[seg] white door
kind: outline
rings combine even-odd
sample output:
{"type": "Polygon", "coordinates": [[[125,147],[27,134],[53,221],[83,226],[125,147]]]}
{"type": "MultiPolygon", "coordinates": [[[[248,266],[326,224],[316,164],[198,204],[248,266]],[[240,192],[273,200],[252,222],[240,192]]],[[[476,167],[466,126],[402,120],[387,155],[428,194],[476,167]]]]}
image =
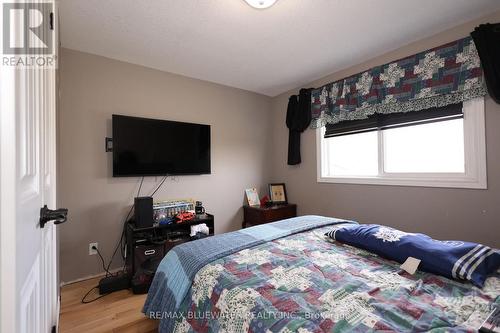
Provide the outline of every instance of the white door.
{"type": "MultiPolygon", "coordinates": [[[[0,274],[0,332],[39,333],[51,332],[57,324],[58,309],[57,240],[56,227],[50,222],[41,227],[40,222],[40,210],[45,205],[52,209],[56,208],[56,66],[10,66],[2,64],[0,80],[1,97],[0,104],[0,260],[1,267],[0,274]]],[[[57,17],[54,7],[23,7],[13,8],[13,14],[9,13],[10,25],[3,22],[3,29],[9,28],[10,38],[15,38],[29,32],[31,27],[40,27],[37,31],[39,37],[44,41],[47,34],[53,34],[54,53],[57,49],[57,34],[52,28],[57,28],[57,22],[50,23],[50,12],[54,21],[57,17]]],[[[18,37],[27,41],[32,37],[18,37]]],[[[39,53],[29,55],[36,57],[39,53]]]]}

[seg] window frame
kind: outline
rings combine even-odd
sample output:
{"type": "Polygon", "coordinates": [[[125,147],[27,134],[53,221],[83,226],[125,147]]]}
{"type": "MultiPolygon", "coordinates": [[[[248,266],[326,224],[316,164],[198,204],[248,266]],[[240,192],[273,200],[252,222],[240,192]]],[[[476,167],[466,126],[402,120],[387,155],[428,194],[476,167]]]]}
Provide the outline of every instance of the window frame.
{"type": "Polygon", "coordinates": [[[325,127],[316,128],[317,183],[332,183],[378,185],[408,186],[452,188],[487,189],[486,151],[484,98],[481,97],[463,102],[464,126],[464,151],[465,173],[386,173],[383,168],[384,164],[384,155],[383,132],[378,129],[378,164],[379,174],[376,176],[332,176],[324,175],[323,171],[329,158],[327,149],[323,143],[326,139],[324,137],[325,127]]]}

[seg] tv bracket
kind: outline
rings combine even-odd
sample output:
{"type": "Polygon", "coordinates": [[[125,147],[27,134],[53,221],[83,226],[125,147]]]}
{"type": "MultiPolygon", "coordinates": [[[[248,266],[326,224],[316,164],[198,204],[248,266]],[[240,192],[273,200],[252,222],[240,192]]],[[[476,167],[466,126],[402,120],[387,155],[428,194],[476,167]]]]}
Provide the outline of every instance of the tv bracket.
{"type": "Polygon", "coordinates": [[[113,139],[109,137],[106,137],[105,140],[105,152],[112,152],[113,150],[113,139]]]}
{"type": "Polygon", "coordinates": [[[60,224],[66,222],[67,219],[68,209],[64,208],[53,210],[48,209],[47,205],[44,205],[40,210],[40,216],[39,221],[41,229],[42,228],[44,228],[45,224],[51,221],[54,221],[54,224],[60,224]]]}

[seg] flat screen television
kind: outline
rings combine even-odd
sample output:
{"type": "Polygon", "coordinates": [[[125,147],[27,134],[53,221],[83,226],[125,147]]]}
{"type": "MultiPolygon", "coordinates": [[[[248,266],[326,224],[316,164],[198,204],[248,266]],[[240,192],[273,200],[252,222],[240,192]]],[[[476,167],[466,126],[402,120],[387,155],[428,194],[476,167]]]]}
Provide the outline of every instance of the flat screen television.
{"type": "Polygon", "coordinates": [[[211,129],[209,125],[143,118],[118,115],[112,115],[113,147],[113,177],[140,176],[181,175],[210,174],[211,170],[210,147],[211,129]]]}

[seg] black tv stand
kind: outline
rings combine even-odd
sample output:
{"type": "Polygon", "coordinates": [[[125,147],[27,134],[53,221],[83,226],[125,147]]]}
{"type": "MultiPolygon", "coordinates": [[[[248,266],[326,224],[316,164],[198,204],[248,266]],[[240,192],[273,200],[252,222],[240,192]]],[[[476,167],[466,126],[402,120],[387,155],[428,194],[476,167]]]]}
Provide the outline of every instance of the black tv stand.
{"type": "MultiPolygon", "coordinates": [[[[195,219],[179,223],[175,223],[142,228],[137,228],[133,220],[126,223],[126,242],[127,246],[126,255],[126,264],[128,275],[133,279],[136,274],[140,269],[144,269],[144,265],[153,260],[156,264],[175,246],[196,239],[190,236],[191,226],[205,223],[209,229],[209,236],[214,235],[214,216],[210,214],[198,215],[195,219]]],[[[147,288],[142,289],[136,293],[147,292],[149,285],[145,284],[147,288]]]]}

